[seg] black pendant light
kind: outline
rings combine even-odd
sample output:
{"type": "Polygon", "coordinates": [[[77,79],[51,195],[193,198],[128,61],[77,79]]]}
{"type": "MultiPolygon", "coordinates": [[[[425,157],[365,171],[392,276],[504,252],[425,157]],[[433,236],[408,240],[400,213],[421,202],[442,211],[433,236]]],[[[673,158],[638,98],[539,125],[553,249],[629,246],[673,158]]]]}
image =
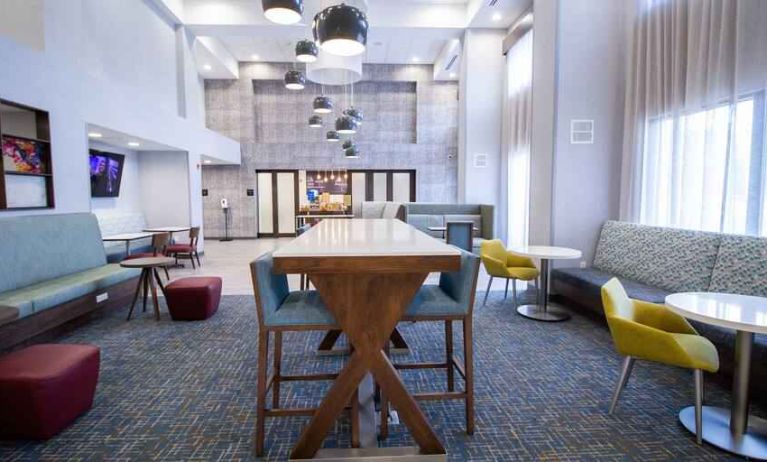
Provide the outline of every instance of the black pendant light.
{"type": "Polygon", "coordinates": [[[353,140],[349,139],[348,139],[344,141],[342,145],[342,149],[347,149],[353,146],[353,140]]]}
{"type": "Polygon", "coordinates": [[[364,114],[359,109],[355,108],[353,106],[349,108],[348,108],[343,111],[343,114],[349,117],[350,117],[356,121],[358,125],[362,125],[361,124],[364,118],[364,114]]]}
{"type": "Polygon", "coordinates": [[[332,100],[328,97],[324,96],[319,96],[314,99],[313,104],[313,108],[314,112],[320,114],[324,114],[332,112],[333,108],[333,104],[332,100]]]}
{"type": "Polygon", "coordinates": [[[348,159],[359,158],[359,152],[356,146],[352,146],[344,150],[344,157],[348,159]]]}
{"type": "Polygon", "coordinates": [[[356,133],[358,126],[357,122],[352,118],[348,116],[342,116],[337,118],[335,123],[336,131],[340,134],[352,134],[356,133]]]}
{"type": "Polygon", "coordinates": [[[314,41],[306,40],[302,40],[296,43],[295,53],[297,61],[302,62],[309,63],[316,62],[318,53],[318,48],[314,41]]]}
{"type": "Polygon", "coordinates": [[[326,140],[329,142],[340,142],[340,137],[336,130],[332,130],[327,132],[326,136],[326,140]]]}
{"type": "Polygon", "coordinates": [[[303,7],[303,0],[262,0],[262,5],[265,17],[272,22],[279,24],[293,24],[297,23],[302,19],[303,7]]]}
{"type": "Polygon", "coordinates": [[[343,4],[331,6],[318,13],[314,18],[312,28],[315,40],[323,50],[333,55],[346,56],[354,56],[364,52],[367,40],[368,22],[364,13],[357,8],[343,4]]]}
{"type": "Polygon", "coordinates": [[[305,78],[304,74],[300,71],[294,70],[289,70],[285,75],[284,80],[286,88],[292,90],[300,90],[304,89],[305,83],[305,78]]]}
{"type": "Polygon", "coordinates": [[[322,117],[317,115],[314,115],[309,118],[309,127],[314,128],[320,128],[323,126],[323,122],[322,117]]]}

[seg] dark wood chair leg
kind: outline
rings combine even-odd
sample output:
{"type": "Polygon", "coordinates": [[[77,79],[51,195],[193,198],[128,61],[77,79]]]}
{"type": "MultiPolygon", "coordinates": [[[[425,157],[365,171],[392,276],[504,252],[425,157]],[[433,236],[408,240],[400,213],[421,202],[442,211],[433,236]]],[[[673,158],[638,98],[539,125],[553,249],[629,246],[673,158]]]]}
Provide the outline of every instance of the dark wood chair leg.
{"type": "Polygon", "coordinates": [[[464,371],[466,375],[465,380],[465,388],[466,396],[465,401],[466,429],[468,435],[473,435],[474,431],[474,421],[473,366],[473,339],[472,318],[468,316],[463,320],[464,350],[464,371]]]}
{"type": "Polygon", "coordinates": [[[196,267],[194,259],[192,254],[190,253],[189,255],[190,259],[193,269],[196,269],[196,267]]]}
{"type": "Polygon", "coordinates": [[[135,305],[138,300],[139,295],[142,287],[145,274],[142,270],[139,278],[132,302],[130,308],[127,319],[129,321],[131,318],[135,305]]]}
{"type": "Polygon", "coordinates": [[[453,326],[451,320],[445,320],[445,337],[447,377],[447,386],[449,393],[455,390],[454,381],[454,371],[452,357],[453,359],[453,326]]]}
{"type": "Polygon", "coordinates": [[[166,275],[166,278],[169,282],[170,279],[168,269],[167,267],[163,267],[164,271],[166,275]]]}
{"type": "Polygon", "coordinates": [[[272,409],[279,409],[280,393],[281,363],[282,343],[282,332],[276,331],[274,334],[273,372],[272,387],[272,409]]]}
{"type": "Polygon", "coordinates": [[[300,290],[304,290],[305,278],[305,274],[301,273],[303,274],[300,274],[300,290]]]}
{"type": "Polygon", "coordinates": [[[198,267],[201,267],[201,263],[199,258],[199,254],[197,250],[195,250],[194,253],[197,261],[198,267]]]}
{"type": "MultiPolygon", "coordinates": [[[[380,408],[380,419],[379,440],[384,440],[388,438],[388,427],[389,409],[388,400],[385,393],[379,389],[379,394],[380,400],[379,404],[380,408]]],[[[388,341],[384,348],[384,352],[388,358],[389,355],[389,346],[388,341]]]]}
{"type": "Polygon", "coordinates": [[[143,298],[143,310],[141,310],[145,313],[146,311],[148,294],[149,292],[149,279],[148,268],[145,268],[141,270],[144,275],[143,298]]]}
{"type": "Polygon", "coordinates": [[[257,457],[262,457],[264,453],[265,427],[266,403],[266,386],[268,363],[268,342],[269,332],[264,330],[259,331],[258,348],[257,383],[257,410],[255,436],[255,452],[257,457]]]}

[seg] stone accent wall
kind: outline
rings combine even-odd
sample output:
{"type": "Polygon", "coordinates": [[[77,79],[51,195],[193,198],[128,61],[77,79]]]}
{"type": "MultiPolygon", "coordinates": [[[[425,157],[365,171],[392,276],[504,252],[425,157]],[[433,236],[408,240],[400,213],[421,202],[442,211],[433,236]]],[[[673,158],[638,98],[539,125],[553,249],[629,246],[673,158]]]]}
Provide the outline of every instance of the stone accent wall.
{"type": "Polygon", "coordinates": [[[227,197],[231,208],[230,235],[234,237],[253,237],[257,236],[256,197],[246,195],[246,189],[256,189],[256,169],[417,169],[417,200],[425,202],[455,202],[457,195],[458,84],[454,82],[436,82],[432,80],[432,65],[365,65],[363,80],[354,86],[354,104],[366,115],[363,125],[354,138],[361,152],[360,159],[344,159],[340,144],[325,142],[325,132],[333,128],[335,119],[342,109],[348,106],[349,96],[339,87],[325,87],[325,94],[336,102],[335,112],[324,117],[325,125],[321,130],[308,127],[312,99],[321,93],[321,86],[309,83],[302,92],[284,89],[281,78],[292,65],[284,63],[240,63],[240,80],[212,80],[205,83],[206,117],[208,127],[241,142],[242,162],[240,166],[203,166],[202,186],[209,194],[203,198],[205,236],[218,237],[224,235],[224,217],[219,204],[221,197],[227,197]]]}

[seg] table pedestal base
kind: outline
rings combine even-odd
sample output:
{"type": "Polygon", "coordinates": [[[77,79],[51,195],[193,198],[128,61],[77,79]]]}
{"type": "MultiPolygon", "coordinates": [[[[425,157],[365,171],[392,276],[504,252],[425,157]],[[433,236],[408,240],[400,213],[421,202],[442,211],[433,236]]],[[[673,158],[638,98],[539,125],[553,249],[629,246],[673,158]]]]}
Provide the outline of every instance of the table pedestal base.
{"type": "Polygon", "coordinates": [[[541,305],[530,304],[522,305],[517,308],[517,313],[527,318],[547,322],[555,322],[564,321],[570,319],[570,314],[563,309],[549,303],[545,308],[541,305]]]}
{"type": "MultiPolygon", "coordinates": [[[[703,406],[703,440],[723,450],[746,457],[764,460],[767,459],[767,420],[753,416],[749,416],[747,432],[739,437],[733,435],[730,429],[730,410],[723,408],[703,406]]],[[[693,405],[680,410],[679,420],[690,433],[696,434],[695,421],[695,410],[693,405]]]]}

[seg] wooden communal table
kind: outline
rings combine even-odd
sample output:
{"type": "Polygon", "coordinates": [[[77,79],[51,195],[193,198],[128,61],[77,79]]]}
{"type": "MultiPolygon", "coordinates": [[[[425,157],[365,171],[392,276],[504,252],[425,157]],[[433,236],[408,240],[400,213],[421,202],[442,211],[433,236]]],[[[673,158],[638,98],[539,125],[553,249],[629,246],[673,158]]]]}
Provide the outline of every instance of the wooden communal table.
{"type": "Polygon", "coordinates": [[[383,349],[410,302],[430,272],[457,271],[460,267],[460,251],[439,241],[396,219],[350,219],[346,220],[325,220],[274,253],[274,265],[276,273],[303,273],[307,274],[341,327],[353,348],[349,361],[338,376],[292,450],[291,459],[322,457],[339,450],[320,450],[323,440],[354,393],[358,389],[360,445],[365,449],[349,449],[355,457],[387,455],[401,457],[445,456],[445,449],[414,399],[407,390],[383,349]],[[373,378],[397,411],[419,447],[409,450],[376,448],[375,412],[369,408],[373,405],[373,378]]]}

